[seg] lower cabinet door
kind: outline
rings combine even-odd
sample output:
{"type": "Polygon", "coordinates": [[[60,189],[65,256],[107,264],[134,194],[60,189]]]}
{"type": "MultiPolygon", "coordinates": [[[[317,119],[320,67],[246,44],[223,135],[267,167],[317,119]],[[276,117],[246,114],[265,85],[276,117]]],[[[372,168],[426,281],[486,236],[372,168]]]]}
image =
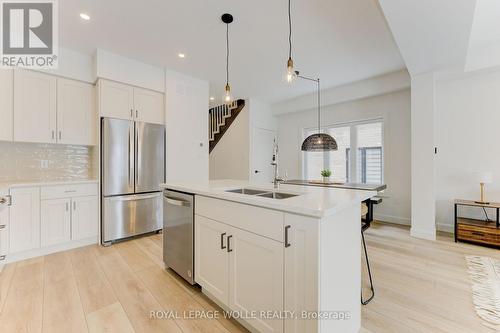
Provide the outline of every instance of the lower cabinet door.
{"type": "Polygon", "coordinates": [[[87,196],[85,197],[81,197],[73,198],[71,208],[72,212],[71,225],[71,240],[79,240],[92,237],[98,237],[98,196],[87,196]]]}
{"type": "Polygon", "coordinates": [[[14,188],[10,190],[12,204],[9,210],[9,254],[20,252],[33,249],[40,247],[40,191],[39,187],[27,188],[14,188]]]}
{"type": "Polygon", "coordinates": [[[195,281],[202,286],[203,289],[224,304],[228,304],[229,296],[229,273],[228,269],[229,263],[229,259],[227,251],[227,237],[230,227],[226,225],[195,214],[195,281]]]}
{"type": "Polygon", "coordinates": [[[232,228],[228,242],[230,263],[229,267],[230,295],[229,305],[232,310],[240,312],[243,316],[247,315],[253,318],[245,319],[260,332],[283,332],[284,321],[280,318],[271,318],[275,315],[280,315],[283,310],[283,274],[284,244],[271,239],[238,229],[232,228]],[[260,316],[264,310],[267,316],[260,316]]]}
{"type": "Polygon", "coordinates": [[[71,211],[70,207],[71,203],[71,199],[63,199],[41,200],[41,245],[42,247],[54,245],[70,241],[71,237],[71,211]]]}

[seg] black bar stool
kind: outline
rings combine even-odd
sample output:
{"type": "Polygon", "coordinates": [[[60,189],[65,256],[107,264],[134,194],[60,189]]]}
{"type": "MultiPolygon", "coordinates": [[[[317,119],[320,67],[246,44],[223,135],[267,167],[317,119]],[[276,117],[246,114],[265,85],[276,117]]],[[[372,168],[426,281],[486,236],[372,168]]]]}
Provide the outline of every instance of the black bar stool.
{"type": "Polygon", "coordinates": [[[371,226],[371,222],[373,214],[371,213],[373,208],[372,203],[369,198],[367,201],[362,204],[361,213],[362,217],[361,226],[361,233],[366,262],[369,278],[370,283],[371,295],[367,300],[363,300],[363,294],[361,290],[361,304],[366,305],[374,298],[375,294],[374,288],[367,250],[364,236],[364,232],[371,226]]]}

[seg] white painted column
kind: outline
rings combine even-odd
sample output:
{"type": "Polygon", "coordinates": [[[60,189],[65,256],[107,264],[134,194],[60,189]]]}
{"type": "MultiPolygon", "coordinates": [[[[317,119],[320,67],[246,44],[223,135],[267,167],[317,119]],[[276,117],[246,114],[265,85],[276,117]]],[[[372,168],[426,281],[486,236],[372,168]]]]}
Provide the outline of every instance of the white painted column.
{"type": "Polygon", "coordinates": [[[434,136],[435,92],[435,81],[433,72],[412,76],[411,81],[411,184],[411,236],[419,238],[432,240],[436,240],[435,203],[435,195],[434,136]]]}

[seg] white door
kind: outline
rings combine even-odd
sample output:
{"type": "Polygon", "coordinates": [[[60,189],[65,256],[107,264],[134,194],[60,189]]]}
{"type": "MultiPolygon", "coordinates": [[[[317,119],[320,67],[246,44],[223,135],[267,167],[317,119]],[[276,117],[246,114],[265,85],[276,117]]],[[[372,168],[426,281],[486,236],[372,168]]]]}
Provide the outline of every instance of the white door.
{"type": "Polygon", "coordinates": [[[137,120],[150,123],[164,124],[165,111],[164,110],[164,94],[149,90],[137,88],[134,88],[134,99],[135,115],[137,120]]]}
{"type": "Polygon", "coordinates": [[[14,74],[14,141],[52,143],[56,143],[56,77],[26,70],[16,70],[14,74]]]}
{"type": "Polygon", "coordinates": [[[98,196],[88,196],[86,197],[78,197],[72,199],[72,203],[71,238],[73,240],[78,240],[98,236],[98,196]]]}
{"type": "MultiPolygon", "coordinates": [[[[275,131],[256,127],[253,128],[252,153],[252,162],[251,179],[255,182],[267,183],[272,182],[274,175],[273,165],[271,166],[274,145],[274,141],[276,137],[275,131]]],[[[284,170],[279,170],[283,176],[284,170]]]]}
{"type": "Polygon", "coordinates": [[[0,140],[5,141],[13,141],[13,70],[7,69],[1,69],[0,72],[0,134],[0,140]]]}
{"type": "Polygon", "coordinates": [[[96,124],[97,116],[95,112],[94,101],[94,89],[93,85],[77,81],[64,79],[57,79],[57,126],[58,142],[66,144],[89,145],[96,145],[96,124]]]}
{"type": "Polygon", "coordinates": [[[224,224],[196,215],[195,218],[195,281],[199,284],[208,292],[221,302],[227,305],[229,298],[229,287],[228,276],[229,278],[228,268],[227,237],[230,227],[224,224]]]}
{"type": "Polygon", "coordinates": [[[42,247],[54,245],[70,241],[71,237],[71,211],[70,209],[71,199],[68,198],[64,199],[41,200],[41,245],[42,247]]]}
{"type": "MultiPolygon", "coordinates": [[[[319,309],[318,290],[318,274],[319,270],[318,265],[319,256],[317,238],[318,240],[318,223],[315,219],[297,215],[289,214],[285,214],[285,226],[286,238],[288,246],[285,249],[284,298],[284,307],[285,311],[292,311],[296,313],[302,313],[302,311],[315,312],[319,309]]],[[[318,332],[318,320],[285,319],[285,332],[289,333],[318,332]]]]}
{"type": "Polygon", "coordinates": [[[38,187],[35,188],[15,188],[10,190],[12,204],[10,207],[9,217],[10,241],[10,253],[15,253],[40,247],[40,191],[38,187]]]}
{"type": "Polygon", "coordinates": [[[129,120],[134,119],[135,115],[133,99],[133,87],[123,84],[105,80],[101,80],[99,83],[99,99],[100,115],[103,117],[108,117],[129,120]]]}
{"type": "MultiPolygon", "coordinates": [[[[9,207],[7,203],[3,203],[5,204],[0,204],[0,266],[5,257],[8,253],[9,249],[9,207]]],[[[2,191],[0,193],[0,197],[7,198],[8,193],[2,191]]],[[[1,267],[0,270],[1,272],[1,267]]]]}
{"type": "MultiPolygon", "coordinates": [[[[237,228],[232,228],[228,241],[230,263],[229,268],[230,293],[229,305],[232,310],[244,313],[251,313],[251,311],[283,311],[283,260],[284,244],[237,228]]],[[[283,332],[283,319],[255,318],[247,321],[260,332],[283,332]]]]}

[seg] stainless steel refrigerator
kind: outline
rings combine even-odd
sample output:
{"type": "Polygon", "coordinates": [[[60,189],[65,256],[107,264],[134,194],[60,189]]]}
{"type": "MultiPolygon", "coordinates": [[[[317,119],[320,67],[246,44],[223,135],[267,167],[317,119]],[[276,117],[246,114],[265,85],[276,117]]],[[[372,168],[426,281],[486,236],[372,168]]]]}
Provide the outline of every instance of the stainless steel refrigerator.
{"type": "Polygon", "coordinates": [[[165,126],[141,122],[107,118],[101,118],[101,173],[102,199],[101,203],[102,211],[102,243],[106,245],[117,240],[159,230],[163,228],[163,208],[162,193],[159,185],[165,181],[165,126]]]}

